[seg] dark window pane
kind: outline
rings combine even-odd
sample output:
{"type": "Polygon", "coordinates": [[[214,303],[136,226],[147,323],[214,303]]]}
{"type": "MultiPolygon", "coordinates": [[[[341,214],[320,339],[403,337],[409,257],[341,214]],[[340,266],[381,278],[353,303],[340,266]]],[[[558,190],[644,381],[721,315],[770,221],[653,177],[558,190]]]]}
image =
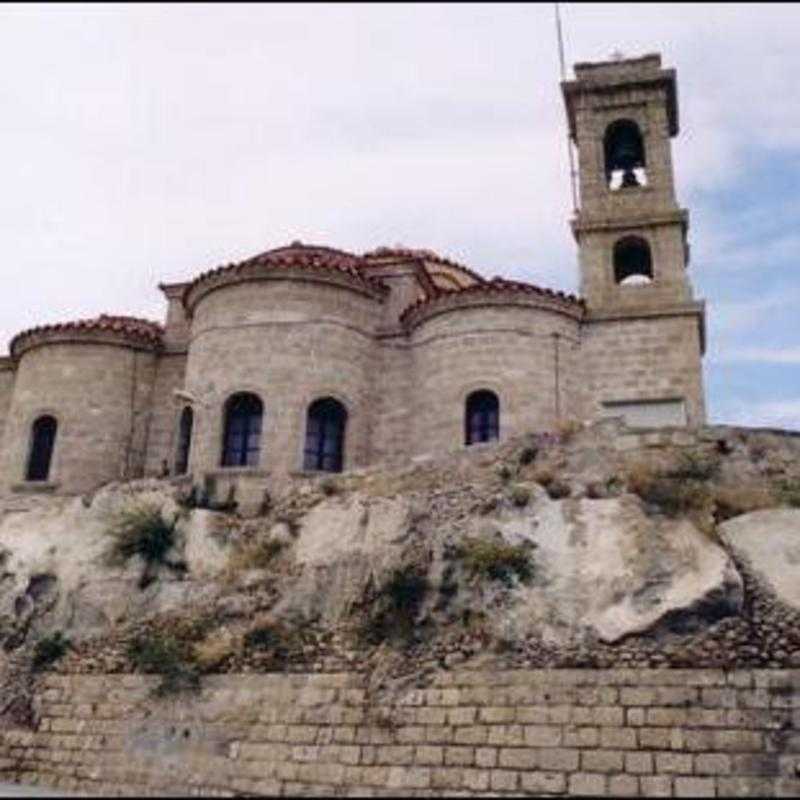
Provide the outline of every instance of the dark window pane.
{"type": "Polygon", "coordinates": [[[226,404],[225,413],[225,427],[223,440],[222,466],[257,466],[259,461],[261,422],[263,414],[263,406],[259,398],[250,393],[241,393],[230,398],[226,404]]]}
{"type": "Polygon", "coordinates": [[[48,478],[57,429],[57,422],[52,416],[44,416],[37,419],[34,423],[32,429],[31,445],[26,472],[26,481],[46,481],[48,478]]]}
{"type": "Polygon", "coordinates": [[[307,417],[306,440],[304,451],[304,469],[341,472],[344,463],[343,454],[347,413],[342,404],[332,398],[326,398],[310,404],[307,417]]]}
{"type": "Polygon", "coordinates": [[[499,402],[495,394],[485,390],[472,393],[467,399],[465,414],[465,440],[467,445],[499,439],[499,402]]]}

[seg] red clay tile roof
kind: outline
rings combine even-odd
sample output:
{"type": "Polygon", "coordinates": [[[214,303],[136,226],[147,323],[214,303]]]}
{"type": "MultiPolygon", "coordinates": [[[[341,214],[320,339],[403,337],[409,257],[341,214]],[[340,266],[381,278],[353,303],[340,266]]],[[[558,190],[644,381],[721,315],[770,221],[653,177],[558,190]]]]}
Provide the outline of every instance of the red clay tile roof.
{"type": "Polygon", "coordinates": [[[480,283],[486,282],[486,278],[471,269],[460,263],[439,255],[432,250],[426,249],[379,247],[363,254],[363,258],[368,260],[372,258],[415,258],[452,267],[465,273],[480,283]]]}
{"type": "Polygon", "coordinates": [[[400,322],[408,322],[410,318],[429,306],[433,307],[441,302],[448,303],[456,302],[461,298],[472,297],[483,294],[518,294],[530,296],[537,296],[552,303],[557,307],[569,309],[574,313],[582,313],[585,306],[584,300],[579,298],[574,295],[539,287],[533,284],[496,277],[491,280],[460,289],[439,289],[437,294],[428,296],[417,301],[406,308],[400,315],[400,322]]]}
{"type": "Polygon", "coordinates": [[[80,333],[78,334],[97,332],[102,333],[117,334],[122,338],[132,342],[149,345],[155,349],[161,345],[164,328],[159,324],[149,320],[130,316],[101,314],[98,318],[87,319],[37,326],[18,333],[10,342],[9,349],[12,358],[17,358],[26,343],[38,339],[48,339],[52,336],[59,337],[63,334],[80,333]]]}
{"type": "Polygon", "coordinates": [[[183,295],[183,303],[187,308],[193,291],[207,282],[226,275],[242,275],[267,269],[294,268],[317,270],[333,270],[346,275],[356,283],[373,294],[384,294],[389,290],[382,282],[363,273],[364,261],[357,255],[325,246],[309,245],[296,241],[289,245],[273,249],[242,261],[220,266],[201,274],[187,285],[183,295]]]}

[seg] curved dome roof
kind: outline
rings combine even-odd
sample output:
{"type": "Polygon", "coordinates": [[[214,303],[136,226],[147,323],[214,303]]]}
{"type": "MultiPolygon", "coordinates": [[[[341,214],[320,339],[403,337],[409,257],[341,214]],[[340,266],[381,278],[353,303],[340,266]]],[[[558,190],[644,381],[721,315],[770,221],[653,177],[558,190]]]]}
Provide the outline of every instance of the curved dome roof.
{"type": "Polygon", "coordinates": [[[331,271],[345,277],[355,285],[373,295],[382,295],[388,290],[380,281],[362,273],[364,262],[361,257],[348,252],[324,246],[304,244],[298,240],[288,245],[269,250],[240,262],[227,264],[202,273],[187,285],[183,294],[183,302],[189,311],[204,292],[213,286],[239,280],[256,279],[265,273],[283,269],[302,269],[322,273],[331,271]]]}
{"type": "Polygon", "coordinates": [[[9,345],[10,356],[16,359],[26,350],[39,344],[58,341],[74,341],[102,342],[145,346],[151,349],[156,349],[161,345],[164,329],[159,323],[131,316],[102,314],[95,318],[78,320],[37,326],[23,331],[14,336],[9,345]]]}

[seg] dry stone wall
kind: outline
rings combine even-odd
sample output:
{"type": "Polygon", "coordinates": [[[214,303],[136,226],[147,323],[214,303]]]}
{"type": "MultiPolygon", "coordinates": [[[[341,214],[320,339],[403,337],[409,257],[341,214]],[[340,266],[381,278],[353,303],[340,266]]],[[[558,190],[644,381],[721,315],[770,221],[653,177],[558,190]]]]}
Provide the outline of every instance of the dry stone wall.
{"type": "Polygon", "coordinates": [[[150,696],[158,678],[133,675],[47,675],[39,694],[39,730],[11,730],[0,733],[0,760],[5,778],[107,794],[157,794],[166,792],[216,794],[409,796],[506,794],[677,797],[752,796],[797,796],[800,792],[800,670],[584,670],[457,671],[435,673],[422,687],[408,688],[381,699],[368,691],[365,676],[353,673],[206,676],[200,695],[158,700],[150,696]]]}

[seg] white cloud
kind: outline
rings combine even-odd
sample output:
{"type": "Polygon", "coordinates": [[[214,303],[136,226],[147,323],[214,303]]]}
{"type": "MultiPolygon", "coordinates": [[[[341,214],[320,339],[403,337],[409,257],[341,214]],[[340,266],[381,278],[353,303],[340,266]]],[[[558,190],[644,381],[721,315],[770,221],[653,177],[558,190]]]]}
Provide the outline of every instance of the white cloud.
{"type": "Polygon", "coordinates": [[[781,348],[759,347],[735,347],[722,352],[717,359],[717,363],[734,362],[751,362],[775,364],[800,365],[800,345],[781,348]]]}
{"type": "Polygon", "coordinates": [[[769,427],[793,430],[800,430],[800,398],[795,399],[779,400],[748,404],[738,404],[720,417],[720,422],[725,424],[740,425],[752,427],[769,427]]]}

